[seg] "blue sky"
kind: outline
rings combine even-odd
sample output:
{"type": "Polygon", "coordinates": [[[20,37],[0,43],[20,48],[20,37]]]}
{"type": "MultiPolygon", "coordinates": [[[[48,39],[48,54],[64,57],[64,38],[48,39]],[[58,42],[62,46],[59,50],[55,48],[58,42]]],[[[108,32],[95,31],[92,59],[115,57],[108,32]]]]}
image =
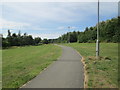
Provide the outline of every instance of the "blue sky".
{"type": "MultiPolygon", "coordinates": [[[[20,30],[22,34],[26,32],[27,33],[34,36],[35,37],[39,36],[43,38],[56,38],[65,33],[69,31],[68,28],[69,25],[71,27],[70,31],[84,31],[84,30],[86,27],[95,26],[97,22],[97,2],[25,2],[15,2],[17,3],[11,2],[5,2],[7,3],[3,3],[0,5],[0,9],[2,13],[1,15],[0,13],[0,30],[2,30],[2,33],[5,37],[7,34],[7,30],[10,29],[12,33],[13,32],[18,33],[19,29],[20,30]]],[[[116,2],[101,2],[100,5],[100,21],[101,21],[113,18],[113,17],[117,17],[118,13],[118,3],[116,2]]]]}

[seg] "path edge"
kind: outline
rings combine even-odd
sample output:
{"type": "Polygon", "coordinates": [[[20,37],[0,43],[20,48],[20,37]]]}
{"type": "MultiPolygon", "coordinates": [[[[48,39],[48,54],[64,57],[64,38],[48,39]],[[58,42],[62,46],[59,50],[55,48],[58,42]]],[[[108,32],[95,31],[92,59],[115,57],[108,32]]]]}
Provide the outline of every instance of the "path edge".
{"type": "MultiPolygon", "coordinates": [[[[33,79],[46,70],[53,64],[60,59],[60,58],[62,54],[54,61],[41,71],[40,70],[39,74],[34,77],[30,80],[28,81],[24,84],[18,88],[18,90],[23,88],[26,84],[30,83],[32,79],[33,79]]],[[[61,49],[61,53],[63,51],[61,47],[60,46],[61,49]]],[[[54,44],[53,43],[53,45],[54,45],[54,44]]],[[[58,45],[58,47],[59,47],[59,46],[58,45]]]]}
{"type": "Polygon", "coordinates": [[[82,57],[81,61],[83,65],[84,73],[84,88],[87,88],[88,81],[88,77],[86,68],[85,59],[74,47],[73,49],[82,57]]]}
{"type": "MultiPolygon", "coordinates": [[[[80,53],[81,52],[78,52],[75,48],[71,47],[72,48],[82,57],[81,61],[83,65],[84,73],[84,88],[87,88],[88,87],[87,83],[88,85],[88,77],[86,68],[85,59],[80,53]]],[[[69,47],[71,46],[66,46],[69,47]]],[[[63,44],[63,46],[64,46],[64,45],[63,44]]]]}

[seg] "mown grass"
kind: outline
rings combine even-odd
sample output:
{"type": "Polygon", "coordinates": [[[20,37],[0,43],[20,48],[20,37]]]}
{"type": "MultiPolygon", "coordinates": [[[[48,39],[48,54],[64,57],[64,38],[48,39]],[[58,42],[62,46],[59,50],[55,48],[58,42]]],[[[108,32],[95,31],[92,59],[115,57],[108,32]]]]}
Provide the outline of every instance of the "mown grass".
{"type": "Polygon", "coordinates": [[[4,49],[2,52],[3,61],[2,62],[3,64],[2,71],[3,69],[2,76],[3,74],[2,79],[3,79],[2,86],[4,88],[18,88],[33,78],[37,75],[45,68],[54,61],[58,59],[57,58],[61,55],[61,48],[57,46],[50,44],[49,45],[33,46],[21,47],[17,47],[9,49],[4,49]]]}
{"type": "Polygon", "coordinates": [[[117,88],[118,86],[118,44],[116,43],[101,43],[100,46],[100,57],[98,61],[95,57],[95,52],[96,54],[95,49],[96,49],[95,45],[97,44],[93,43],[72,43],[68,44],[62,44],[65,45],[75,48],[85,59],[86,68],[88,77],[87,88],[117,88]]]}

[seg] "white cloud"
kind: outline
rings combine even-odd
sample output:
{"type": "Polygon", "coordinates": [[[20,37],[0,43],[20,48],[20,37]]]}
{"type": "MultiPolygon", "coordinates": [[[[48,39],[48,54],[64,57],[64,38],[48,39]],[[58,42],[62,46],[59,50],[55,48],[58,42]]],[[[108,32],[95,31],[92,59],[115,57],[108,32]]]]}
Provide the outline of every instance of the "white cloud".
{"type": "Polygon", "coordinates": [[[7,37],[8,33],[2,33],[3,37],[7,37]]]}
{"type": "MultiPolygon", "coordinates": [[[[60,30],[64,30],[69,28],[69,27],[61,26],[56,29],[60,30]]],[[[71,26],[70,25],[70,29],[75,30],[73,29],[78,29],[80,27],[71,26]]]]}
{"type": "MultiPolygon", "coordinates": [[[[96,4],[93,2],[87,3],[83,2],[79,3],[64,3],[66,2],[60,3],[54,3],[56,2],[52,3],[46,2],[41,3],[37,2],[39,3],[3,3],[4,7],[7,6],[10,10],[14,10],[15,14],[14,13],[12,17],[16,17],[17,19],[21,19],[19,18],[26,20],[28,22],[36,22],[36,21],[40,23],[42,23],[48,21],[48,22],[53,21],[63,23],[68,23],[72,22],[81,21],[81,22],[83,21],[91,15],[97,15],[97,2],[96,4]],[[79,13],[80,12],[82,13],[79,13]]],[[[106,13],[107,11],[111,16],[111,13],[113,13],[117,12],[116,8],[115,7],[114,9],[115,5],[110,5],[113,3],[106,5],[101,3],[100,6],[101,4],[100,8],[101,12],[102,15],[106,13]]]]}
{"type": "Polygon", "coordinates": [[[38,21],[39,19],[39,22],[46,21],[46,20],[48,21],[52,21],[63,22],[61,23],[66,22],[68,23],[71,22],[79,21],[82,20],[80,21],[84,20],[86,15],[84,13],[85,12],[91,12],[89,11],[91,9],[92,11],[94,7],[95,8],[93,4],[93,6],[91,5],[87,5],[87,7],[84,6],[85,2],[83,5],[79,3],[4,3],[4,6],[8,6],[6,7],[12,10],[12,8],[15,12],[16,13],[12,15],[14,16],[15,18],[17,14],[18,17],[16,18],[21,17],[22,19],[26,19],[26,21],[36,21],[36,20],[38,21]],[[83,13],[79,14],[80,13],[76,13],[76,11],[78,11],[83,12],[83,13]],[[25,18],[27,17],[28,19],[25,18]],[[89,6],[89,9],[88,8],[89,6]]]}
{"type": "Polygon", "coordinates": [[[61,26],[56,29],[61,30],[63,30],[67,28],[68,27],[61,26]]]}
{"type": "Polygon", "coordinates": [[[31,35],[35,38],[36,37],[41,37],[42,39],[46,38],[49,39],[53,39],[57,38],[63,34],[57,33],[52,33],[46,34],[48,33],[42,34],[32,34],[34,33],[30,34],[31,35]]]}
{"type": "Polygon", "coordinates": [[[33,30],[42,31],[48,30],[46,31],[50,30],[47,28],[43,28],[31,26],[30,28],[33,30]]]}
{"type": "Polygon", "coordinates": [[[100,15],[105,15],[103,16],[107,15],[106,16],[113,14],[117,14],[116,17],[118,14],[117,15],[118,10],[118,3],[114,2],[113,3],[109,2],[104,3],[106,2],[103,3],[102,1],[100,4],[100,15]]]}
{"type": "MultiPolygon", "coordinates": [[[[42,39],[46,38],[49,39],[53,39],[57,38],[63,34],[64,33],[43,33],[45,34],[41,33],[37,33],[39,34],[34,33],[30,33],[27,35],[32,35],[34,39],[36,37],[41,37],[42,39]]],[[[8,37],[6,36],[8,35],[7,30],[3,33],[2,33],[4,37],[8,37]]],[[[24,34],[22,33],[21,33],[22,35],[24,34]]],[[[11,31],[12,33],[12,30],[11,31]]]]}
{"type": "MultiPolygon", "coordinates": [[[[80,30],[79,27],[73,27],[75,26],[73,25],[77,26],[78,22],[81,24],[83,23],[85,24],[92,22],[89,20],[96,19],[97,16],[97,3],[96,4],[92,2],[90,3],[82,3],[84,2],[78,3],[79,2],[75,3],[74,2],[70,3],[65,3],[67,2],[61,3],[55,3],[44,2],[38,3],[40,2],[35,3],[31,3],[27,2],[28,3],[23,2],[25,3],[3,3],[4,8],[3,9],[3,14],[5,19],[1,21],[0,26],[4,26],[4,27],[9,29],[14,28],[14,29],[22,27],[27,27],[29,28],[25,28],[28,34],[31,33],[39,32],[43,33],[42,31],[50,32],[51,33],[50,30],[52,31],[52,29],[60,31],[67,29],[68,30],[67,26],[72,25],[71,26],[71,31],[75,29],[78,30],[76,29],[80,30]],[[86,23],[85,22],[85,21],[90,21],[86,23]],[[27,30],[31,30],[30,32],[27,30]],[[92,17],[95,16],[96,16],[96,17],[92,17]],[[72,23],[73,23],[75,24],[71,24],[72,23]],[[39,31],[34,31],[37,30],[39,31]],[[66,26],[64,26],[65,24],[66,26]],[[11,21],[8,21],[9,20],[11,21]],[[22,23],[23,22],[25,23],[22,23]],[[61,27],[58,27],[59,26],[61,27]]],[[[112,2],[110,5],[100,4],[101,14],[105,16],[105,15],[109,15],[113,14],[118,11],[116,10],[117,6],[113,5],[112,6],[112,2]]],[[[54,38],[59,36],[60,34],[32,34],[35,36],[39,36],[39,35],[43,37],[44,38],[54,38]]],[[[103,0],[99,0],[101,1],[103,0]]]]}
{"type": "Polygon", "coordinates": [[[10,21],[0,18],[0,29],[17,29],[23,27],[27,27],[31,25],[27,23],[18,22],[10,21]]]}

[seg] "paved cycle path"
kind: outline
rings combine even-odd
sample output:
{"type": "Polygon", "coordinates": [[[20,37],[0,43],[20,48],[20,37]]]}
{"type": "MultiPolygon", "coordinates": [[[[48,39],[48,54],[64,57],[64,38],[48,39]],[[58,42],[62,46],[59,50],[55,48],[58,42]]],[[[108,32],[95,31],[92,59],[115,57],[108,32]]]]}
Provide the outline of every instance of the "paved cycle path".
{"type": "Polygon", "coordinates": [[[84,86],[84,74],[83,65],[81,61],[82,57],[80,56],[76,50],[70,47],[59,45],[62,49],[62,54],[58,60],[53,62],[47,69],[43,71],[37,76],[29,82],[22,87],[23,88],[83,88],[84,86]]]}

